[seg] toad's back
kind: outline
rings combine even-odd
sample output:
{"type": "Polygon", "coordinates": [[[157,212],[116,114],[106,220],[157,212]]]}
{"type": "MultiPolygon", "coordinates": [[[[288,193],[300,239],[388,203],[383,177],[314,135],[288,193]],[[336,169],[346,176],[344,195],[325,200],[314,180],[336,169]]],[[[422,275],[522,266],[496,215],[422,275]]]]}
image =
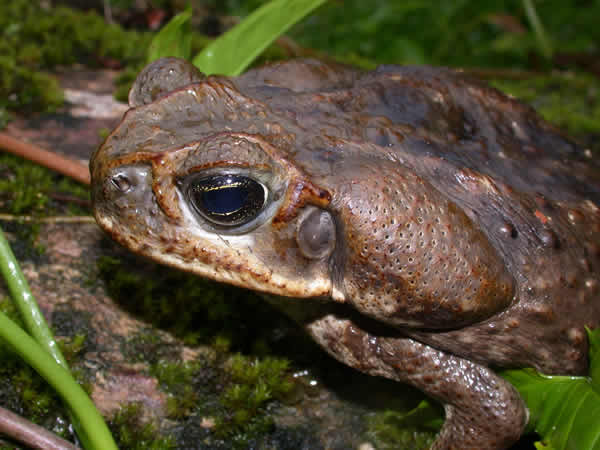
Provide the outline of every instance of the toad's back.
{"type": "Polygon", "coordinates": [[[503,95],[491,88],[475,83],[454,71],[428,67],[380,66],[376,71],[364,73],[347,69],[336,73],[331,66],[315,66],[312,72],[303,66],[298,72],[290,62],[249,73],[235,80],[237,87],[251,98],[266,102],[277,115],[291,119],[303,128],[293,136],[304,144],[294,149],[296,158],[303,159],[302,150],[307,149],[307,169],[323,169],[319,152],[330,145],[332,139],[343,139],[372,144],[380,148],[366,146],[362,152],[384,152],[404,163],[411,160],[410,155],[442,158],[458,169],[472,169],[523,192],[540,194],[553,201],[579,201],[588,199],[596,203],[600,200],[600,172],[589,151],[585,152],[536,115],[532,109],[503,95]]]}

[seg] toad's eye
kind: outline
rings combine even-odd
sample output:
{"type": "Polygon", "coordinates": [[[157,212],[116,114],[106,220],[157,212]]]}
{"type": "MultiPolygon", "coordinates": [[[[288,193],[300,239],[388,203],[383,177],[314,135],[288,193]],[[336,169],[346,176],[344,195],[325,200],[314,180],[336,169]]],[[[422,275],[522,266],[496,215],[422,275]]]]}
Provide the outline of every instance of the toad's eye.
{"type": "Polygon", "coordinates": [[[196,179],[188,185],[187,194],[193,206],[197,212],[210,222],[219,226],[232,227],[242,225],[252,221],[262,210],[267,200],[267,190],[264,185],[251,178],[241,175],[230,174],[226,175],[212,175],[196,179]]]}

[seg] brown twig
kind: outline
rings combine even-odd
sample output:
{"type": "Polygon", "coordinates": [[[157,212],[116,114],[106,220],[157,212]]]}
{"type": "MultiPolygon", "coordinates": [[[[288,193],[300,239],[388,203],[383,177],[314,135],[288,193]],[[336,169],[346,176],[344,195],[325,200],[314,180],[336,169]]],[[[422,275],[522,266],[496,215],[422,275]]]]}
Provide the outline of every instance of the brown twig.
{"type": "Polygon", "coordinates": [[[34,162],[62,174],[70,177],[84,184],[89,185],[91,181],[88,167],[76,161],[67,158],[60,155],[43,149],[35,145],[21,141],[12,137],[5,133],[0,133],[0,148],[34,162]]]}
{"type": "Polygon", "coordinates": [[[34,449],[51,450],[74,450],[79,449],[75,445],[61,438],[41,427],[28,421],[20,416],[4,408],[0,407],[0,433],[25,444],[34,449]]]}

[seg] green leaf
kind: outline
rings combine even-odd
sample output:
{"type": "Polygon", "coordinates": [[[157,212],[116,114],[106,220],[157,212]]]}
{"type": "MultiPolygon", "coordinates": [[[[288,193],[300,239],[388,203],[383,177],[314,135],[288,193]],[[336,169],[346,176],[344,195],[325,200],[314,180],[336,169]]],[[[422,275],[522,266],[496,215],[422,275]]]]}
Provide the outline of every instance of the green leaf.
{"type": "Polygon", "coordinates": [[[189,21],[192,14],[191,7],[175,16],[158,32],[151,42],[148,53],[148,63],[160,58],[169,56],[187,59],[191,58],[191,43],[192,35],[189,21]]]}
{"type": "Polygon", "coordinates": [[[260,53],[278,37],[313,10],[325,2],[327,0],[274,0],[257,9],[236,26],[204,48],[191,62],[207,75],[214,74],[220,74],[230,76],[236,76],[243,72],[260,53]]]}
{"type": "Polygon", "coordinates": [[[590,344],[590,358],[591,364],[590,377],[552,376],[544,376],[531,369],[502,371],[501,375],[516,387],[524,399],[530,411],[530,424],[544,439],[553,449],[592,450],[600,449],[600,331],[589,332],[590,344]]]}

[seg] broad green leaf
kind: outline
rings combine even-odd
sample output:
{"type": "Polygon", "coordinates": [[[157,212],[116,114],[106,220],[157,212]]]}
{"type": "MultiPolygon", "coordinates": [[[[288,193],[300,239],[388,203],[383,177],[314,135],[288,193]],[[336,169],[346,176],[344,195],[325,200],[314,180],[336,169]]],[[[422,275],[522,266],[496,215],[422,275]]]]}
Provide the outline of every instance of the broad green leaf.
{"type": "Polygon", "coordinates": [[[530,413],[530,424],[554,450],[600,450],[600,379],[600,331],[589,332],[590,344],[590,358],[591,364],[590,377],[552,376],[544,376],[530,369],[524,370],[510,370],[502,372],[502,376],[511,382],[519,391],[528,406],[530,413]]]}
{"type": "Polygon", "coordinates": [[[231,76],[236,76],[243,72],[260,53],[278,37],[313,10],[325,2],[327,0],[274,0],[257,9],[240,23],[205,47],[192,61],[204,74],[219,74],[231,76]]]}
{"type": "Polygon", "coordinates": [[[153,61],[162,57],[177,57],[187,59],[191,58],[191,42],[192,36],[189,21],[192,14],[191,8],[174,16],[156,35],[151,42],[148,54],[148,63],[153,61]]]}

